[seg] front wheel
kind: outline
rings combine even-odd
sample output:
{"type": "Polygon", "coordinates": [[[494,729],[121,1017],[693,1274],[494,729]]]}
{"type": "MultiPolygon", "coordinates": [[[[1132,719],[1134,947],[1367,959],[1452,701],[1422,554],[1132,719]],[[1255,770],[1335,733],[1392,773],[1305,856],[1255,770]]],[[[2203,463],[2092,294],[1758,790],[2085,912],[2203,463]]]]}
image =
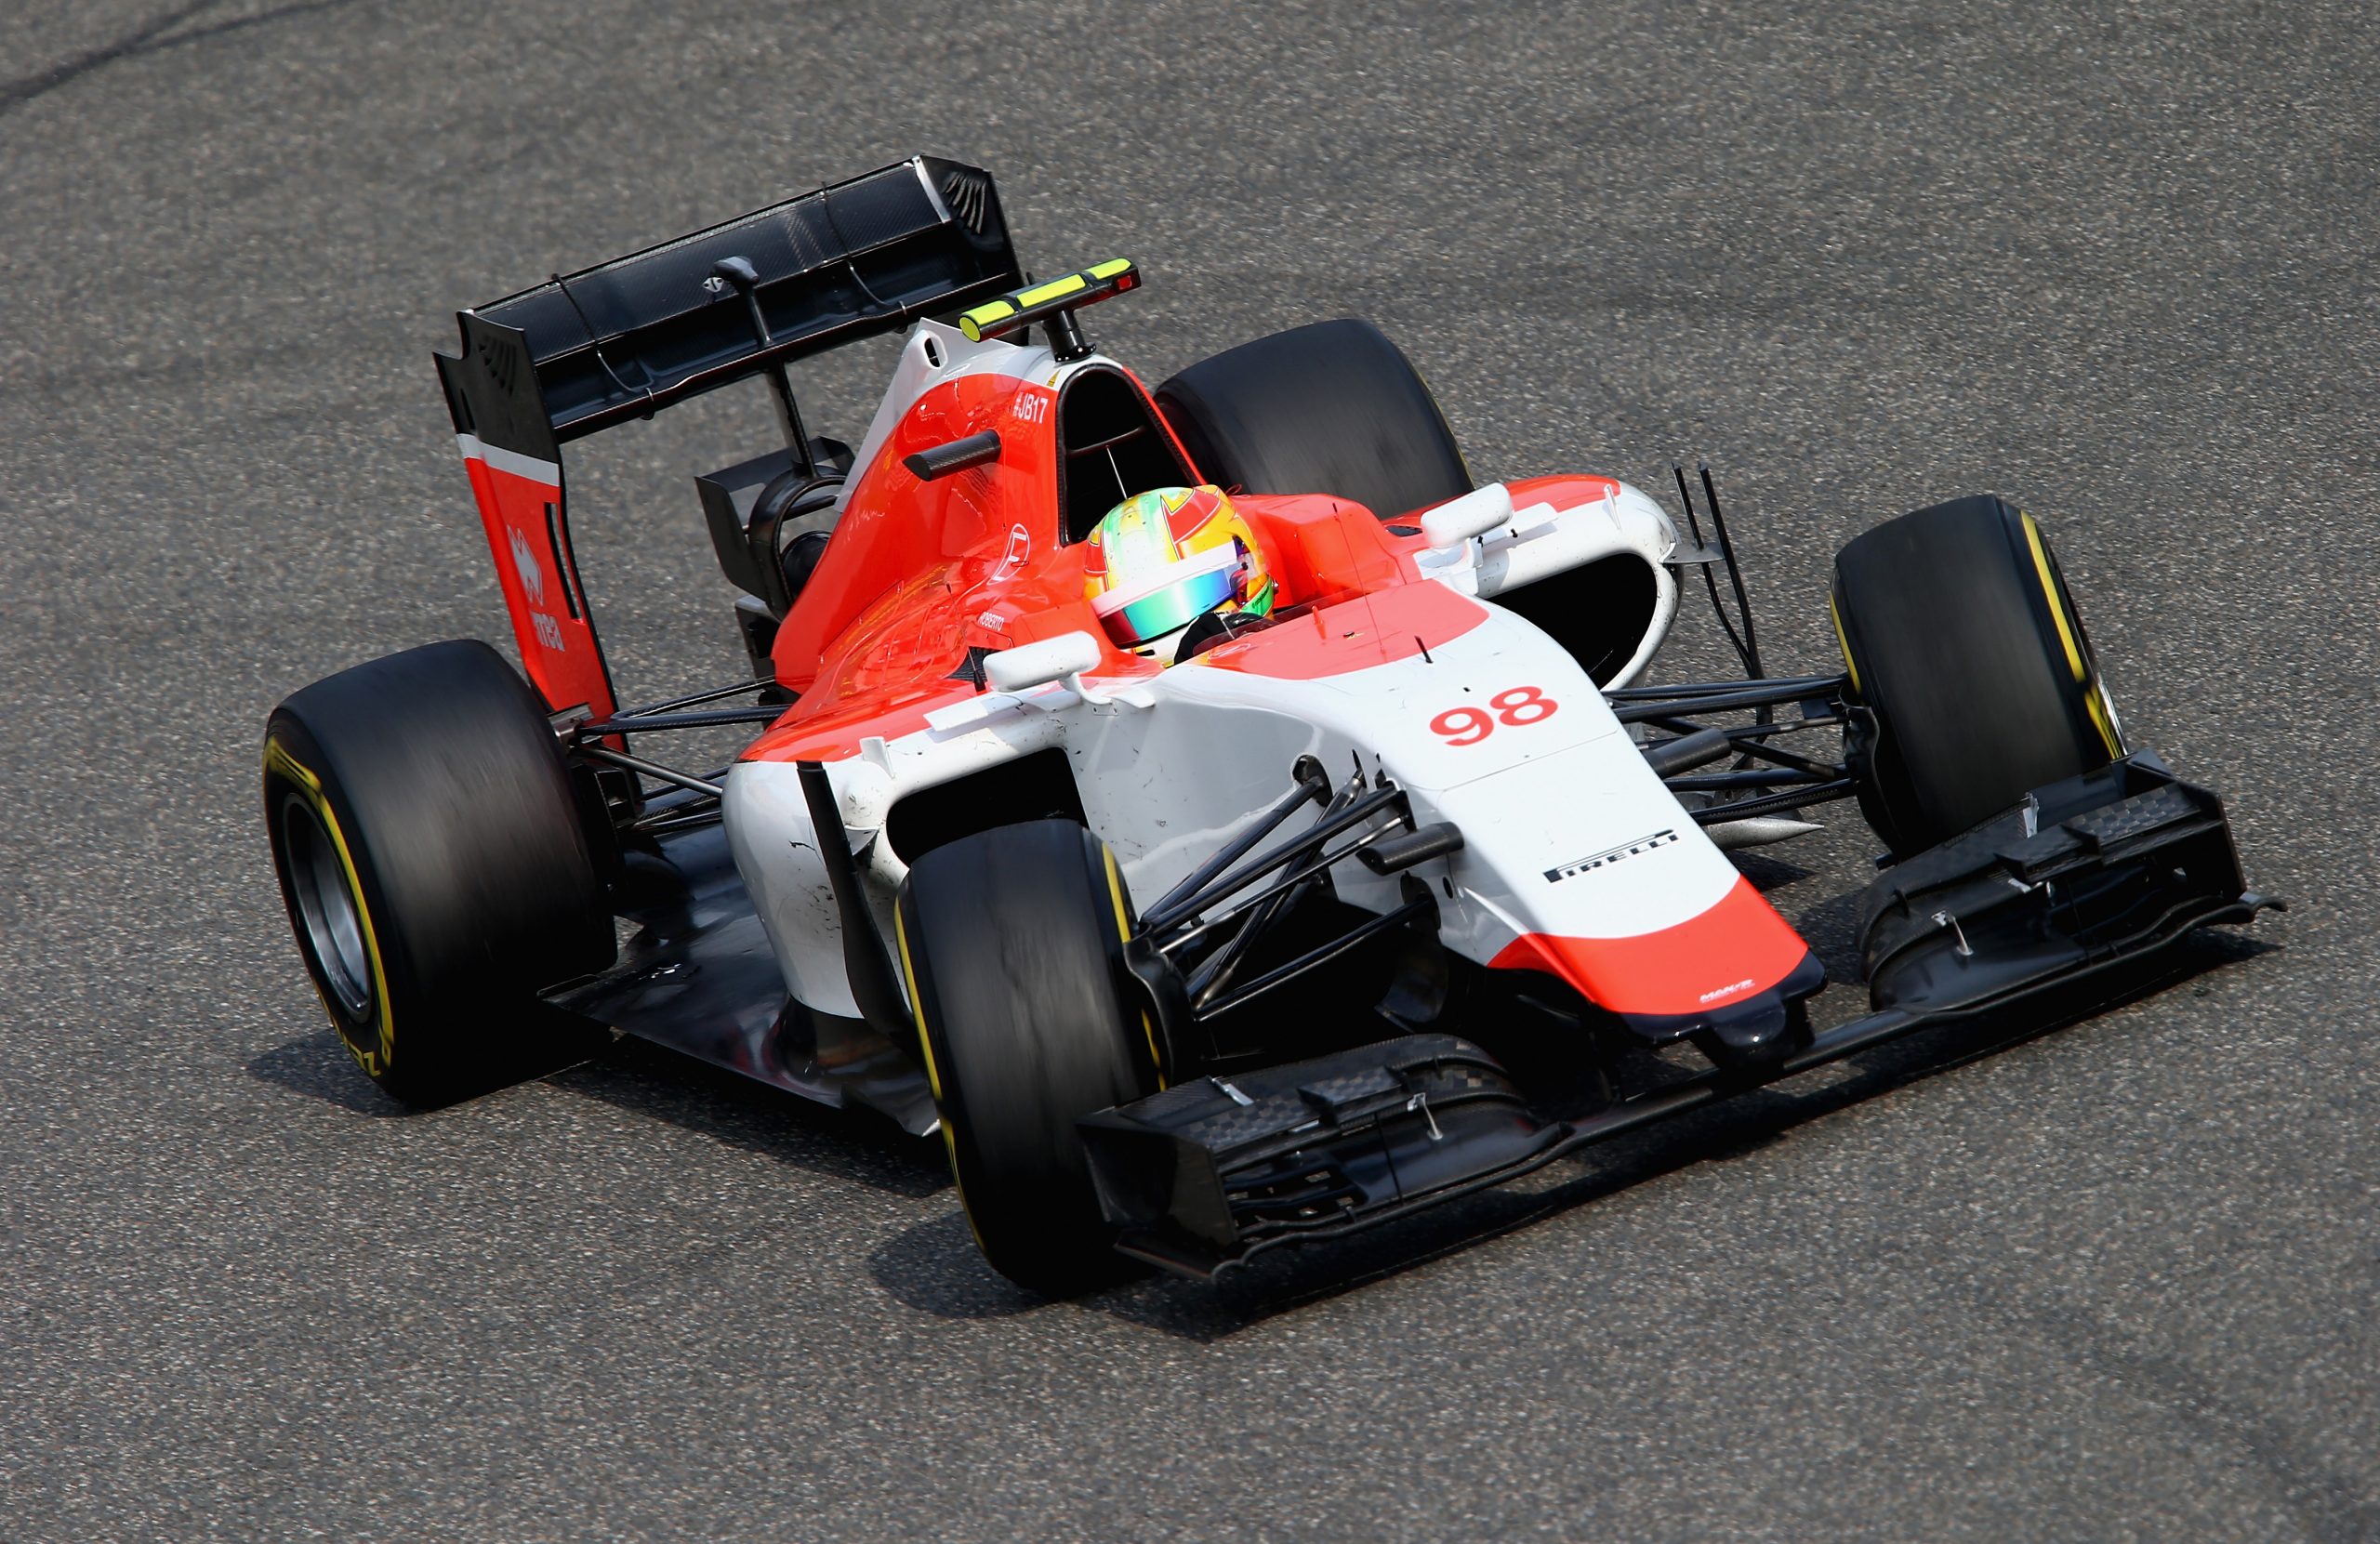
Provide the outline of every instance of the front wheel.
{"type": "Polygon", "coordinates": [[[1857,710],[1847,746],[1865,815],[1897,859],[1937,845],[2016,803],[2031,790],[2106,765],[2123,754],[2121,730],[2078,614],[2046,541],[2033,519],[1996,497],[1974,496],[1921,509],[1878,526],[1845,546],[1836,559],[1831,602],[1857,710]]]}
{"type": "Polygon", "coordinates": [[[899,949],[955,1179],[978,1244],[992,1267],[1022,1286],[1052,1296],[1082,1291],[1114,1278],[1123,1268],[1099,1208],[1077,1121],[1091,1113],[1144,1097],[1160,1088],[1154,1025],[1127,985],[1122,948],[1133,924],[1130,903],[1111,851],[1093,834],[1071,821],[1045,820],[996,828],[933,849],[919,858],[904,884],[896,911],[899,949]]]}

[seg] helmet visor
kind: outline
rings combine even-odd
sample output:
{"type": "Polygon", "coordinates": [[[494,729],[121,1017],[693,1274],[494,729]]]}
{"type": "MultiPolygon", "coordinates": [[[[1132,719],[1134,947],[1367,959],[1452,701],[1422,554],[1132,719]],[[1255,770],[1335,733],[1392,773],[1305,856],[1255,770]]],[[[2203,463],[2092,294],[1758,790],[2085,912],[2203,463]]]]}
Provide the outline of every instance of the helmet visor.
{"type": "Polygon", "coordinates": [[[1144,643],[1184,627],[1200,614],[1236,597],[1243,565],[1236,541],[1165,567],[1153,575],[1153,582],[1131,592],[1097,597],[1092,607],[1114,641],[1127,647],[1144,643]]]}

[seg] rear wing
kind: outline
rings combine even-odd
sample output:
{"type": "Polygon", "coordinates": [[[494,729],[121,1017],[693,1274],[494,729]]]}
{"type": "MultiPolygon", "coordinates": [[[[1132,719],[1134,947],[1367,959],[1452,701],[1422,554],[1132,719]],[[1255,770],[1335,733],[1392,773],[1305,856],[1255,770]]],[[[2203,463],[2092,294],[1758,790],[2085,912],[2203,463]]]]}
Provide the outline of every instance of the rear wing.
{"type": "Polygon", "coordinates": [[[461,352],[435,357],[529,676],[555,709],[586,704],[602,716],[616,706],[568,544],[560,445],[754,376],[781,379],[787,363],[909,325],[917,317],[961,311],[1023,283],[993,180],[985,171],[938,158],[918,156],[458,313],[461,352]]]}

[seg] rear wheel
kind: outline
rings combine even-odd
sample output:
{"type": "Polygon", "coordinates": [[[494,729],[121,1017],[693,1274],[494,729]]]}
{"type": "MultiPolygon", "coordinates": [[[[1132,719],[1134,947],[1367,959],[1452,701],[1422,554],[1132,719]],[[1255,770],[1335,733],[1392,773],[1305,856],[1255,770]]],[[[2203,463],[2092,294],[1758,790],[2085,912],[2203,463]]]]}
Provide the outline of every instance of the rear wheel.
{"type": "Polygon", "coordinates": [[[1831,604],[1859,715],[1846,739],[1865,815],[1897,859],[1931,847],[2009,807],[2035,788],[2106,765],[2122,753],[2122,732],[2076,611],[2045,538],[2030,517],[1996,497],[1974,496],[1917,510],[1870,531],[1845,546],[1836,559],[1831,604]]]}
{"type": "Polygon", "coordinates": [[[900,951],[955,1177],[979,1246],[993,1268],[1026,1287],[1054,1296],[1081,1291],[1122,1274],[1125,1261],[1111,1249],[1076,1123],[1081,1116],[1154,1093],[1159,1085],[1153,1025],[1127,989],[1121,947],[1132,925],[1131,905],[1112,855],[1096,837],[1072,821],[1048,820],[995,828],[940,846],[919,857],[904,884],[897,911],[900,951]]]}
{"type": "Polygon", "coordinates": [[[264,794],[270,842],[297,942],[335,1027],[363,1069],[391,1096],[414,1105],[439,1104],[562,1064],[603,1043],[602,1034],[537,1000],[538,989],[602,968],[614,957],[612,925],[558,747],[540,704],[511,666],[483,643],[458,641],[427,646],[352,668],[293,693],[270,717],[264,750],[264,794]]]}
{"type": "Polygon", "coordinates": [[[1302,327],[1252,341],[1192,365],[1157,387],[1155,397],[1203,475],[1220,486],[1260,494],[1328,494],[1355,500],[1383,518],[1435,505],[1471,491],[1473,481],[1449,427],[1425,382],[1395,344],[1367,321],[1342,319],[1302,327]]]}

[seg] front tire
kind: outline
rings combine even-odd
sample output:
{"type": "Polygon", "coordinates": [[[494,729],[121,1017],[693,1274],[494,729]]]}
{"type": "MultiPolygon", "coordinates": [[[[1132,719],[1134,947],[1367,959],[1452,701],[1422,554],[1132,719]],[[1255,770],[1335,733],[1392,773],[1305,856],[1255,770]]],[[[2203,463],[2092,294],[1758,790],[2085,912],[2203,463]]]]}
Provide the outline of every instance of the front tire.
{"type": "Polygon", "coordinates": [[[2119,726],[2083,629],[2050,549],[2033,519],[1995,497],[1973,496],[1921,509],[1881,525],[1844,546],[1835,562],[1831,605],[1850,676],[1855,719],[1845,740],[1864,813],[1897,859],[1937,845],[2014,804],[2033,789],[2107,765],[2124,753],[2119,726]]]}
{"type": "Polygon", "coordinates": [[[919,857],[903,886],[897,910],[900,952],[954,1174],[977,1244],[993,1268],[1028,1289],[1057,1297],[1114,1280],[1125,1268],[1099,1208],[1076,1122],[1083,1115],[1144,1097],[1160,1088],[1154,1027],[1126,985],[1122,945],[1134,922],[1130,904],[1112,854],[1095,836],[1072,821],[1046,820],[995,828],[936,848],[919,857]]]}
{"type": "Polygon", "coordinates": [[[483,642],[435,643],[357,666],[293,693],[270,717],[264,748],[264,795],[271,848],[298,947],[337,1031],[360,1065],[388,1094],[412,1106],[442,1104],[584,1056],[603,1041],[601,1034],[537,1000],[540,988],[603,968],[614,956],[613,929],[562,758],[541,705],[510,666],[483,642]]]}

